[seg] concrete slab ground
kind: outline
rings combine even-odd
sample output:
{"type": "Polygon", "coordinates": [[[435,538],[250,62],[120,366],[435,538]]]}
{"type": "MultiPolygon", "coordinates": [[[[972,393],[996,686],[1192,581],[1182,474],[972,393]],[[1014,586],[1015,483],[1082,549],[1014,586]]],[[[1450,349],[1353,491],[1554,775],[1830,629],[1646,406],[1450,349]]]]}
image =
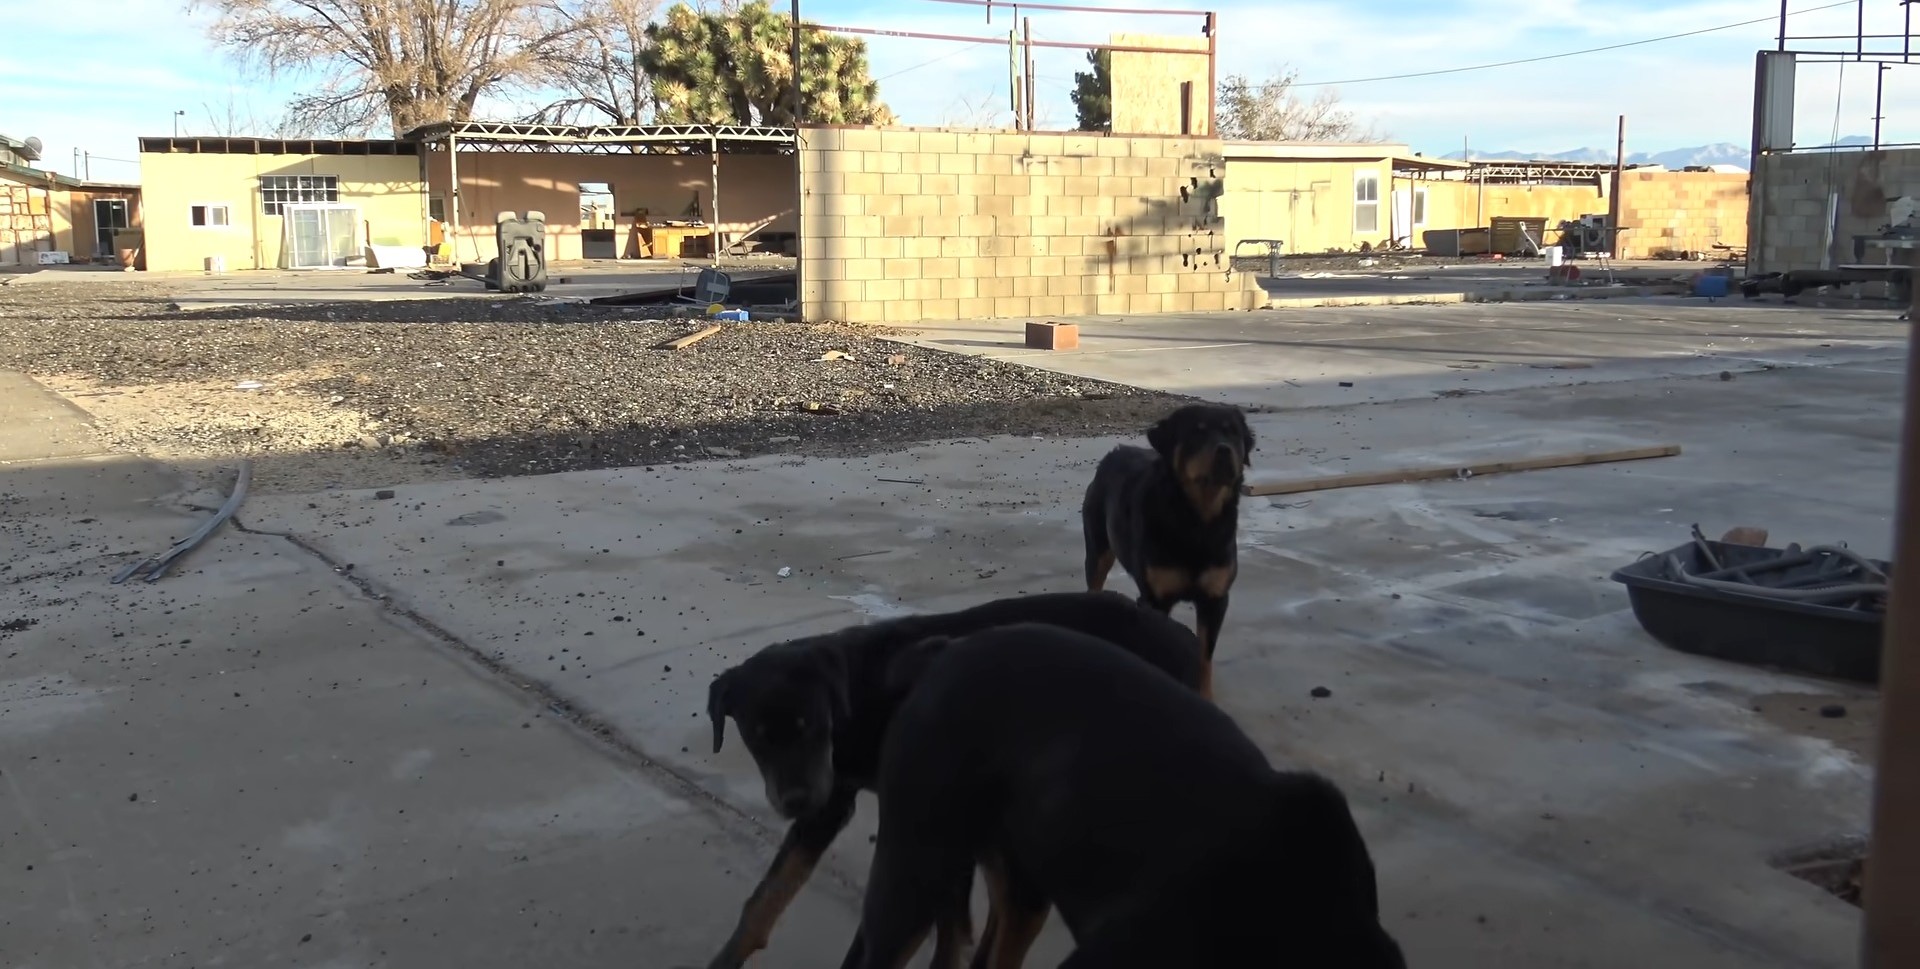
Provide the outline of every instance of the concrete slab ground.
{"type": "Polygon", "coordinates": [[[1613,274],[1583,266],[1586,282],[1578,286],[1550,285],[1541,260],[1506,261],[1480,261],[1450,265],[1407,263],[1374,269],[1354,268],[1331,271],[1260,273],[1260,282],[1276,308],[1561,299],[1611,298],[1683,293],[1683,286],[1670,280],[1702,267],[1698,264],[1667,263],[1653,267],[1620,267],[1613,274]]]}
{"type": "MultiPolygon", "coordinates": [[[[0,642],[1,802],[0,937],[35,966],[294,962],[319,965],[683,965],[705,959],[770,855],[773,819],[740,744],[711,755],[703,701],[712,674],[773,640],[908,611],[1079,585],[1078,494],[1109,440],[1006,438],[942,442],[858,460],[757,459],[500,480],[408,484],[384,501],[369,491],[257,498],[239,516],[258,536],[224,532],[162,584],[108,587],[127,550],[154,550],[191,525],[147,467],[96,474],[85,457],[0,467],[11,584],[0,588],[0,642]],[[611,731],[607,744],[553,713],[549,697],[611,731]]],[[[1684,539],[1688,525],[1764,524],[1778,541],[1845,541],[1869,556],[1888,554],[1904,332],[1877,315],[1645,307],[1628,317],[1528,316],[1533,306],[1235,315],[1114,327],[1136,346],[1050,358],[1153,386],[1253,404],[1263,476],[1395,465],[1473,449],[1515,454],[1602,442],[1683,444],[1683,455],[1655,461],[1251,500],[1242,507],[1242,570],[1220,649],[1219,700],[1279,764],[1318,768],[1346,788],[1378,862],[1385,919],[1419,967],[1841,967],[1855,964],[1858,910],[1772,866],[1780,853],[1860,834],[1866,822],[1872,692],[1696,658],[1657,646],[1637,628],[1611,570],[1684,539]],[[1592,363],[1584,375],[1528,363],[1592,363]]],[[[758,966],[830,965],[845,948],[874,828],[869,801],[758,966]]],[[[1029,964],[1054,965],[1069,944],[1055,921],[1029,964]]]]}
{"type": "MultiPolygon", "coordinates": [[[[705,961],[758,874],[764,832],[700,790],[587,735],[549,710],[545,700],[402,619],[286,538],[222,530],[161,583],[112,586],[106,580],[133,556],[162,550],[203,517],[182,507],[181,482],[153,463],[84,451],[85,426],[15,374],[0,374],[0,426],[12,428],[25,408],[65,443],[59,455],[10,433],[0,440],[0,964],[25,967],[244,966],[664,966],[705,961]]],[[[816,880],[786,930],[801,942],[768,955],[765,965],[800,968],[850,938],[855,894],[830,878],[816,880]]]]}
{"type": "Polygon", "coordinates": [[[1885,310],[1828,310],[1677,299],[1257,311],[1245,313],[1079,318],[1080,348],[1069,351],[1026,350],[1021,322],[994,320],[914,325],[902,338],[919,345],[1019,362],[1030,366],[1259,407],[1287,409],[1478,394],[1525,387],[1703,374],[1878,357],[1903,344],[1909,328],[1885,310]]]}
{"type": "MultiPolygon", "coordinates": [[[[1560,450],[1568,439],[1682,443],[1684,455],[1659,461],[1255,500],[1243,507],[1242,571],[1221,649],[1220,700],[1279,763],[1321,769],[1348,789],[1379,863],[1386,918],[1416,965],[1435,967],[1840,967],[1854,964],[1858,910],[1772,866],[1779,854],[1861,833],[1871,773],[1862,758],[1875,707],[1871,692],[1690,657],[1657,646],[1638,629],[1609,573],[1642,553],[1680,544],[1689,525],[1765,524],[1779,541],[1845,541],[1870,556],[1888,553],[1901,354],[1862,346],[1848,358],[1720,378],[1676,375],[1657,361],[1632,378],[1565,386],[1538,370],[1535,385],[1460,397],[1404,393],[1397,402],[1255,415],[1263,474],[1402,462],[1465,441],[1560,450]],[[1831,702],[1850,711],[1837,725],[1810,712],[1831,702]]],[[[726,804],[772,823],[747,757],[736,744],[710,755],[702,705],[710,676],[768,642],[902,611],[956,608],[997,596],[1076,587],[1079,568],[1077,496],[1108,440],[951,441],[855,461],[772,459],[405,487],[385,502],[365,492],[262,499],[247,510],[252,526],[292,532],[383,595],[610,725],[649,760],[726,804]]],[[[868,860],[871,804],[827,860],[830,871],[857,883],[868,860]]],[[[774,951],[818,965],[839,955],[788,928],[774,951]]],[[[1068,942],[1053,924],[1032,963],[1052,965],[1068,942]]],[[[1281,338],[1327,325],[1302,315],[1281,338]]],[[[1779,324],[1823,331],[1834,321],[1808,318],[1779,324]]]]}

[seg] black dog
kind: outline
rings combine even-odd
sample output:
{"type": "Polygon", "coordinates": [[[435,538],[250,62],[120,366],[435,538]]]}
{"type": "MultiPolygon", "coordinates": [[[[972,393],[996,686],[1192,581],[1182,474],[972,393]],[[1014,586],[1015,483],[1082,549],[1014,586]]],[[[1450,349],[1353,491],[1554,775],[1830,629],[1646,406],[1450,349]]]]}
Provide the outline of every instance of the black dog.
{"type": "MultiPolygon", "coordinates": [[[[1198,642],[1184,627],[1115,593],[1054,593],[1004,599],[951,613],[904,617],[772,645],[724,672],[711,684],[708,703],[716,753],[722,748],[726,718],[731,716],[761,773],[769,803],[793,822],[769,871],[748,900],[733,935],[709,967],[736,969],[754,952],[765,947],[773,927],[831,843],[851,819],[858,790],[871,789],[895,697],[887,691],[885,671],[896,652],[930,636],[966,634],[999,625],[1040,621],[1081,632],[1139,657],[1177,683],[1196,690],[1203,674],[1198,642]]],[[[964,932],[969,938],[948,940],[957,946],[972,941],[969,922],[942,926],[948,932],[964,932]]],[[[963,893],[956,919],[965,917],[966,899],[963,893]]],[[[990,916],[986,932],[991,937],[998,923],[990,916]]]]}
{"type": "Polygon", "coordinates": [[[931,639],[902,652],[891,674],[903,695],[884,744],[877,787],[881,814],[877,848],[865,896],[861,932],[867,969],[903,967],[980,863],[1005,926],[991,940],[990,965],[1017,966],[1054,905],[1077,943],[1062,969],[1189,969],[1276,965],[1354,969],[1405,969],[1401,950],[1380,924],[1373,862],[1343,796],[1329,781],[1311,774],[1277,772],[1227,714],[1137,659],[1079,633],[1048,625],[1003,626],[959,639],[931,639]]]}
{"type": "Polygon", "coordinates": [[[1086,494],[1082,510],[1087,588],[1101,590],[1116,560],[1135,582],[1142,603],[1165,613],[1182,600],[1194,602],[1197,632],[1204,652],[1206,678],[1202,693],[1211,696],[1211,663],[1237,570],[1237,508],[1243,479],[1255,438],[1238,407],[1196,403],[1174,411],[1147,431],[1152,450],[1120,445],[1102,459],[1086,494]]]}

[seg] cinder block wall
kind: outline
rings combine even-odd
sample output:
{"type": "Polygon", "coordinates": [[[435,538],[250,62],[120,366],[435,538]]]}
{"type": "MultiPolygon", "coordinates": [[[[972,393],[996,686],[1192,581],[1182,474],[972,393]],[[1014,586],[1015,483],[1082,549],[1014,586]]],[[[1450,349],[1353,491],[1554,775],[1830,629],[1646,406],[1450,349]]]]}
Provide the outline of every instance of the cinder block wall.
{"type": "MultiPolygon", "coordinates": [[[[1920,148],[1878,151],[1802,152],[1763,155],[1755,160],[1750,272],[1771,272],[1822,268],[1829,193],[1838,193],[1838,218],[1831,248],[1832,265],[1853,262],[1852,236],[1877,234],[1886,222],[1889,199],[1920,195],[1920,148]]],[[[1866,262],[1881,262],[1886,251],[1869,249],[1864,256],[1866,262]]]]}
{"type": "Polygon", "coordinates": [[[947,319],[1161,313],[1244,309],[1264,304],[1265,294],[1252,274],[1228,274],[1225,223],[1218,206],[1225,172],[1219,141],[1205,139],[887,128],[807,128],[802,136],[802,311],[806,319],[873,323],[947,319]]]}
{"type": "Polygon", "coordinates": [[[1746,247],[1748,210],[1747,175],[1743,173],[1626,171],[1621,196],[1621,259],[1659,258],[1672,253],[1695,251],[1712,255],[1715,243],[1738,247],[1746,247]]]}

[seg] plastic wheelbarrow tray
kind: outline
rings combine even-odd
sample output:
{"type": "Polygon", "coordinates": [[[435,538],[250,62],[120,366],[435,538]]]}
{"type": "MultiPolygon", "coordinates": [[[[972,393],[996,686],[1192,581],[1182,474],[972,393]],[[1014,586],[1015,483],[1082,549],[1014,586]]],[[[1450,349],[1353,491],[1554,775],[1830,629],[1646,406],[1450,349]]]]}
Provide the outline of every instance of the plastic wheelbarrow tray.
{"type": "Polygon", "coordinates": [[[1664,645],[1684,652],[1782,670],[1877,684],[1889,562],[1865,558],[1836,546],[1766,548],[1699,540],[1649,556],[1614,572],[1611,579],[1626,585],[1633,612],[1643,628],[1664,645]]]}

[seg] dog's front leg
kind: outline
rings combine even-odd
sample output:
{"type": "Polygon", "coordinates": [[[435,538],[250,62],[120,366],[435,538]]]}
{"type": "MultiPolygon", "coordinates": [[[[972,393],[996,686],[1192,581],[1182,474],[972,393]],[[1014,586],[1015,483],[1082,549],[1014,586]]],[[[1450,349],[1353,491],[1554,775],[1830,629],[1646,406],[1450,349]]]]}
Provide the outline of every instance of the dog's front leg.
{"type": "Polygon", "coordinates": [[[1202,665],[1200,692],[1208,699],[1212,698],[1211,686],[1213,658],[1218,637],[1228,607],[1229,597],[1225,594],[1217,596],[1202,596],[1195,599],[1196,631],[1201,643],[1202,665]]]}
{"type": "Polygon", "coordinates": [[[791,825],[768,871],[745,904],[738,925],[722,950],[709,964],[708,969],[741,969],[752,954],[767,947],[773,927],[807,881],[820,859],[840,832],[847,826],[854,812],[856,789],[840,786],[820,810],[797,820],[791,825]]]}

